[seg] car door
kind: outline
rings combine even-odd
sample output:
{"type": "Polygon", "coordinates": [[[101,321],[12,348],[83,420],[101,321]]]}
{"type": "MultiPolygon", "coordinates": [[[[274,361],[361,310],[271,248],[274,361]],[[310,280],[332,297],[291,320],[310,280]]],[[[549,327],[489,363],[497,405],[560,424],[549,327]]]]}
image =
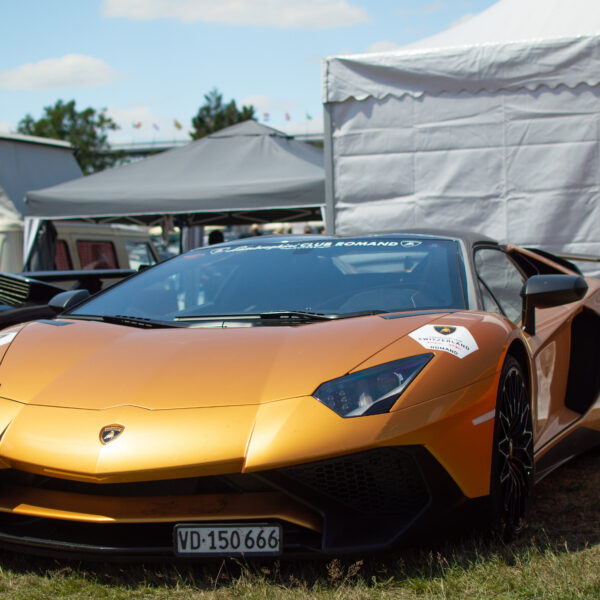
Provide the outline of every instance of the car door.
{"type": "MultiPolygon", "coordinates": [[[[572,310],[567,306],[548,309],[536,310],[536,333],[533,337],[526,333],[523,334],[533,356],[533,374],[532,378],[534,435],[536,450],[542,446],[563,429],[569,423],[577,419],[577,414],[564,407],[570,352],[570,329],[562,314],[572,310]]],[[[474,263],[484,310],[501,314],[516,325],[520,327],[522,303],[520,292],[526,277],[516,264],[502,248],[482,246],[475,249],[474,263]]]]}

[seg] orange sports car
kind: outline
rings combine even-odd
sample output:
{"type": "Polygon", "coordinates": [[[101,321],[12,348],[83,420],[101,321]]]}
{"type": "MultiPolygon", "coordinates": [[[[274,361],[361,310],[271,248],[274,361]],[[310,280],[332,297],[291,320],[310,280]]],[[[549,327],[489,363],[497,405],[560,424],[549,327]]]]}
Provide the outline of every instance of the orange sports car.
{"type": "Polygon", "coordinates": [[[27,551],[82,554],[195,557],[334,554],[382,549],[447,518],[459,507],[484,506],[493,524],[509,536],[524,528],[534,483],[572,456],[600,442],[600,279],[585,279],[571,263],[539,251],[503,246],[481,236],[437,231],[345,237],[321,236],[257,237],[198,249],[143,271],[91,297],[83,290],[64,291],[51,301],[58,316],[14,326],[0,333],[0,546],[27,551]]]}

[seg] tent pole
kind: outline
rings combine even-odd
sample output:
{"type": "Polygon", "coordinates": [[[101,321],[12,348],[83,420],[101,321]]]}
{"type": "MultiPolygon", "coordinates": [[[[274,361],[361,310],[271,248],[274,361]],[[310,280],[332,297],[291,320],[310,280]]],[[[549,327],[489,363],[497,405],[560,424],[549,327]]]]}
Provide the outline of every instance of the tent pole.
{"type": "Polygon", "coordinates": [[[23,269],[28,262],[40,227],[43,220],[41,218],[33,217],[24,217],[24,234],[23,239],[24,243],[23,250],[23,269]]]}
{"type": "Polygon", "coordinates": [[[334,184],[333,177],[333,151],[332,128],[331,115],[332,105],[329,103],[324,103],[324,157],[325,179],[325,199],[326,203],[325,212],[325,229],[327,234],[332,235],[336,233],[335,228],[334,184]]]}

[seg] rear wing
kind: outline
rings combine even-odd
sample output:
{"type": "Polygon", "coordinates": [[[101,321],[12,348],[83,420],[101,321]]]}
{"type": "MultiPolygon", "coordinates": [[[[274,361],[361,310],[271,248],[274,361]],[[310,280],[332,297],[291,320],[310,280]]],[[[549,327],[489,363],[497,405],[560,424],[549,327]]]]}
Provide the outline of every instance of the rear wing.
{"type": "Polygon", "coordinates": [[[600,258],[592,255],[563,253],[555,254],[536,248],[526,248],[527,250],[556,263],[580,275],[583,275],[581,271],[574,261],[591,262],[600,263],[600,258]]]}

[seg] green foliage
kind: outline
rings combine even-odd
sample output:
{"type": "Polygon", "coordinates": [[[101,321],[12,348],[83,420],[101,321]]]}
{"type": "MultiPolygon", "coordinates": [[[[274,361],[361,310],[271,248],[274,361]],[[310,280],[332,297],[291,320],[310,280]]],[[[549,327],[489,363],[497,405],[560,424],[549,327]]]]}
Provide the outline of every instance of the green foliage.
{"type": "Polygon", "coordinates": [[[199,109],[197,114],[192,120],[194,131],[189,134],[194,139],[198,139],[224,128],[250,119],[254,118],[254,108],[252,105],[248,106],[242,106],[241,110],[238,109],[234,100],[232,100],[227,104],[223,104],[222,94],[215,88],[204,96],[206,102],[199,109]]]}
{"type": "Polygon", "coordinates": [[[23,134],[68,141],[76,148],[75,156],[82,170],[86,174],[102,170],[115,164],[120,161],[121,157],[114,154],[108,154],[107,132],[119,128],[111,118],[106,116],[104,109],[98,111],[90,107],[81,111],[77,111],[75,101],[65,102],[58,100],[54,106],[48,106],[44,108],[44,116],[36,121],[29,113],[18,123],[18,132],[23,134]]]}

